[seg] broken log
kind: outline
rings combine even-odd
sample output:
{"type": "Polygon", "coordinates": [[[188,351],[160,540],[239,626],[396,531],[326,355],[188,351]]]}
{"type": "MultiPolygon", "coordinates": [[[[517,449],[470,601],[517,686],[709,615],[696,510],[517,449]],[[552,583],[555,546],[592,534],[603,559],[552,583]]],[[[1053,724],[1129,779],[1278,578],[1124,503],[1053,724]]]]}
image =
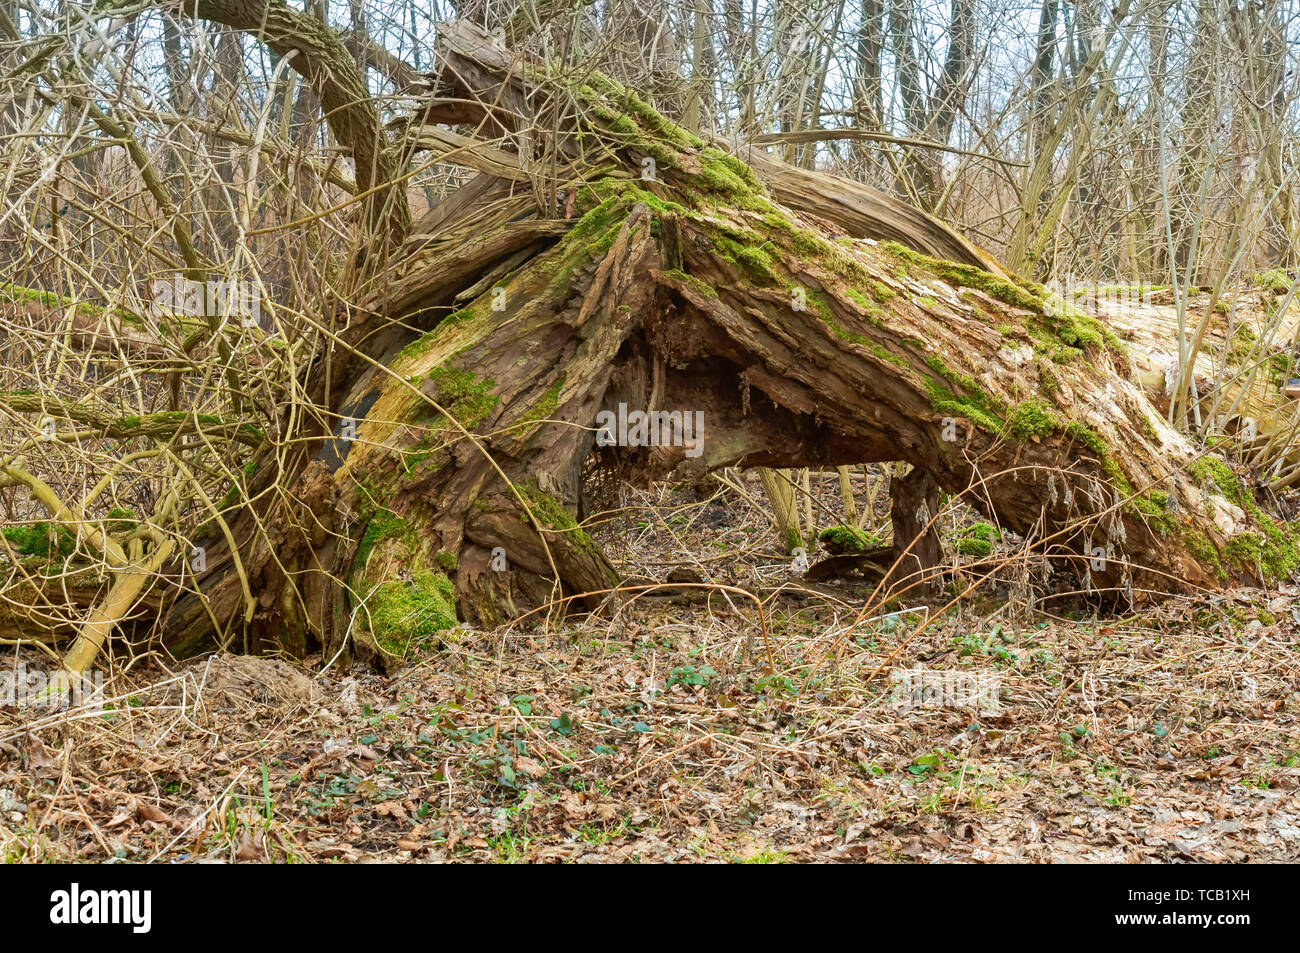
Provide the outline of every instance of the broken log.
{"type": "Polygon", "coordinates": [[[342,423],[333,434],[307,434],[291,491],[235,525],[252,605],[220,538],[213,538],[198,597],[181,597],[168,620],[173,644],[190,649],[243,629],[256,645],[276,644],[299,654],[310,640],[332,654],[354,643],[386,658],[462,619],[493,626],[570,597],[597,606],[621,579],[576,517],[583,465],[593,455],[618,455],[624,475],[697,481],[711,470],[732,466],[796,467],[906,460],[914,469],[900,491],[916,506],[895,506],[895,534],[920,536],[908,574],[937,561],[937,546],[916,515],[955,494],[1090,580],[1123,596],[1281,579],[1300,563],[1293,529],[1268,517],[1226,462],[1200,454],[1161,418],[1132,374],[1125,346],[1101,320],[1051,303],[1043,288],[1009,274],[941,223],[858,186],[832,187],[755,152],[743,158],[674,124],[620,84],[600,75],[568,76],[511,56],[479,29],[457,22],[440,30],[438,88],[413,123],[463,123],[455,135],[421,134],[421,145],[465,149],[476,128],[503,138],[470,164],[481,174],[419,222],[389,269],[376,275],[345,336],[363,344],[364,361],[336,356],[327,403],[342,423]],[[537,149],[549,150],[566,176],[521,196],[513,167],[537,170],[537,149]],[[639,411],[635,432],[612,433],[606,421],[639,411]],[[558,134],[539,119],[568,116],[558,134]]]}

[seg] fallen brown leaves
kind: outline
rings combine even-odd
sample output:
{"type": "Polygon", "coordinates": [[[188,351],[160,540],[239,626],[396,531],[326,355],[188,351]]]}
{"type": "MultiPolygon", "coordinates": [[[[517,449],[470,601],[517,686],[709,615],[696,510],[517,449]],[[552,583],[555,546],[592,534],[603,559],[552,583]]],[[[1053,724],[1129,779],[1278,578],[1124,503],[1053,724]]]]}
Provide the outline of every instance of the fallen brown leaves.
{"type": "Polygon", "coordinates": [[[721,621],[705,607],[651,606],[619,616],[616,639],[605,622],[544,634],[461,633],[441,651],[391,679],[367,671],[323,676],[292,670],[299,692],[265,690],[287,676],[285,661],[217,658],[132,674],[114,682],[128,702],[98,715],[25,728],[31,714],[0,712],[0,842],[8,859],[297,861],[323,860],[779,861],[1295,860],[1299,855],[1296,623],[1286,607],[1259,593],[1238,593],[1214,603],[1172,603],[1138,621],[1021,626],[956,616],[937,622],[908,648],[929,667],[997,673],[1004,687],[1003,711],[993,718],[950,709],[897,710],[889,704],[890,683],[858,681],[909,629],[866,628],[834,669],[815,666],[838,627],[834,610],[778,612],[783,669],[764,675],[762,662],[746,658],[744,620],[721,621]]]}
{"type": "Polygon", "coordinates": [[[106,710],[39,713],[0,709],[0,856],[10,860],[311,861],[781,862],[1089,861],[1094,862],[1300,860],[1299,610],[1295,591],[1236,591],[1197,600],[1172,600],[1121,620],[1033,612],[1004,598],[980,598],[916,630],[923,615],[879,618],[849,629],[865,595],[858,589],[808,591],[789,575],[788,562],[763,551],[764,525],[736,505],[692,506],[617,530],[629,567],[686,564],[699,573],[763,593],[775,664],[770,666],[751,606],[718,595],[686,605],[644,597],[557,630],[456,632],[394,677],[270,659],[215,657],[177,665],[152,662],[111,678],[106,710]],[[898,706],[891,676],[868,678],[896,652],[899,666],[999,679],[1001,712],[898,706]]]}

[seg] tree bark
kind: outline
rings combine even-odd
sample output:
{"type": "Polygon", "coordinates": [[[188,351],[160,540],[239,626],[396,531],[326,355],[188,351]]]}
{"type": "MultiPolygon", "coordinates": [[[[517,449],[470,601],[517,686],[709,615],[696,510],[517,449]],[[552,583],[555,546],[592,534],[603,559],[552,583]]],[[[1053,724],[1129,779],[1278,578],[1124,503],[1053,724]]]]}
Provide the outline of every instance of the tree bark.
{"type": "Polygon", "coordinates": [[[930,573],[941,561],[941,542],[935,519],[939,512],[940,488],[928,471],[913,468],[907,475],[894,478],[890,486],[892,505],[891,514],[893,534],[899,563],[894,575],[898,583],[914,592],[924,593],[933,589],[936,581],[930,573]]]}

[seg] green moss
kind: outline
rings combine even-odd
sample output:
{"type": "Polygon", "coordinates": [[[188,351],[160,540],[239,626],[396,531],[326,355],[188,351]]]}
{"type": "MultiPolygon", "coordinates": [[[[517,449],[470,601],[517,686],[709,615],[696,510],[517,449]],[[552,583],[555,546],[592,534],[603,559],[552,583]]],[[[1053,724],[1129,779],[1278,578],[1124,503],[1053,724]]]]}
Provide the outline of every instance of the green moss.
{"type": "Polygon", "coordinates": [[[72,300],[45,290],[29,288],[10,283],[0,284],[0,299],[14,303],[35,302],[48,307],[69,306],[75,304],[72,300]]]}
{"type": "Polygon", "coordinates": [[[11,526],[0,529],[0,533],[19,554],[46,558],[67,557],[75,551],[76,537],[69,529],[44,521],[25,526],[11,526]]]}
{"type": "Polygon", "coordinates": [[[824,259],[839,259],[849,261],[838,248],[820,236],[807,229],[793,226],[785,216],[775,214],[767,217],[768,222],[788,232],[791,247],[803,258],[817,260],[824,259]]]}
{"type": "Polygon", "coordinates": [[[38,303],[45,307],[71,310],[78,314],[90,315],[109,314],[127,324],[137,327],[145,327],[146,323],[140,315],[114,308],[105,308],[94,304],[40,289],[34,289],[10,283],[0,283],[0,300],[20,304],[31,302],[38,303]]]}
{"type": "MultiPolygon", "coordinates": [[[[243,490],[238,483],[233,483],[228,489],[221,499],[217,504],[217,511],[224,512],[241,503],[244,498],[243,490]]],[[[200,529],[200,535],[204,535],[207,530],[211,528],[209,523],[205,523],[200,529]]]]}
{"type": "Polygon", "coordinates": [[[664,272],[665,276],[688,286],[704,297],[717,298],[718,294],[715,288],[703,281],[683,271],[672,269],[664,272]]]}
{"type": "Polygon", "coordinates": [[[1081,445],[1097,458],[1102,472],[1113,485],[1118,493],[1127,500],[1134,496],[1135,491],[1129,479],[1112,455],[1104,440],[1096,431],[1077,421],[1072,421],[1064,427],[1068,438],[1081,445]]]}
{"type": "Polygon", "coordinates": [[[988,556],[992,553],[994,544],[1002,539],[1001,533],[995,526],[986,522],[978,522],[959,531],[956,542],[957,552],[962,555],[983,558],[988,556]]]}
{"type": "Polygon", "coordinates": [[[843,248],[812,231],[795,226],[788,216],[774,210],[763,217],[763,221],[781,234],[781,239],[801,260],[814,261],[852,285],[867,287],[878,285],[871,273],[861,262],[845,252],[843,248]]]}
{"type": "Polygon", "coordinates": [[[419,357],[428,351],[451,330],[468,324],[479,316],[479,312],[473,305],[454,310],[442,318],[435,327],[406,346],[399,353],[399,359],[410,361],[419,357]]]}
{"type": "MultiPolygon", "coordinates": [[[[1105,325],[1070,305],[1049,308],[1042,286],[1008,280],[977,267],[943,260],[919,253],[896,242],[883,242],[882,247],[896,259],[924,268],[940,279],[955,286],[977,289],[994,300],[1031,312],[1025,327],[1037,344],[1037,349],[1059,363],[1067,362],[1080,356],[1088,347],[1104,347],[1122,353],[1123,347],[1116,336],[1105,325]]],[[[966,302],[978,307],[978,302],[968,298],[966,302]]]]}
{"type": "Polygon", "coordinates": [[[780,284],[771,256],[762,247],[740,247],[735,250],[734,257],[736,262],[757,280],[767,284],[780,284]]]}
{"type": "Polygon", "coordinates": [[[1126,508],[1140,514],[1148,525],[1162,536],[1169,536],[1175,528],[1175,521],[1168,508],[1169,497],[1166,492],[1159,490],[1152,490],[1147,493],[1134,496],[1126,508]]]}
{"type": "Polygon", "coordinates": [[[827,551],[833,555],[850,555],[864,552],[882,546],[882,540],[871,533],[845,525],[824,528],[818,535],[818,539],[827,551]]]}
{"type": "Polygon", "coordinates": [[[422,640],[456,625],[455,598],[453,583],[443,573],[424,570],[413,571],[411,582],[393,581],[381,583],[372,590],[366,601],[371,633],[380,647],[390,654],[401,657],[422,640]]]}
{"type": "Polygon", "coordinates": [[[745,181],[742,172],[749,172],[748,167],[734,161],[734,157],[710,147],[701,154],[701,170],[697,177],[698,181],[709,191],[730,197],[742,195],[756,190],[757,182],[752,184],[745,181]]]}
{"type": "MultiPolygon", "coordinates": [[[[224,430],[241,443],[252,446],[260,444],[265,438],[261,429],[252,424],[228,422],[216,415],[179,411],[166,411],[143,415],[131,415],[115,418],[110,418],[82,405],[64,405],[61,413],[78,422],[101,428],[104,436],[116,439],[127,439],[139,436],[163,437],[192,431],[198,428],[224,430]]],[[[27,410],[30,404],[32,410],[40,409],[41,403],[17,399],[25,395],[8,393],[3,396],[19,410],[27,410]]]]}
{"type": "Polygon", "coordinates": [[[456,553],[444,550],[436,553],[436,561],[438,565],[444,572],[449,573],[454,572],[458,567],[458,557],[456,553]]]}
{"type": "Polygon", "coordinates": [[[1056,318],[1054,326],[1049,324],[1048,330],[1054,332],[1055,338],[1068,346],[1083,349],[1089,347],[1104,347],[1117,351],[1123,351],[1122,346],[1112,331],[1094,318],[1072,308],[1068,308],[1056,318]]]}
{"type": "Polygon", "coordinates": [[[1080,422],[1072,421],[1066,426],[1066,434],[1074,441],[1082,445],[1100,459],[1105,459],[1109,457],[1108,447],[1102,437],[1095,431],[1080,422]]]}
{"type": "MultiPolygon", "coordinates": [[[[641,129],[631,117],[617,110],[604,105],[597,105],[592,108],[591,114],[604,126],[604,131],[614,137],[620,145],[632,146],[639,142],[641,135],[641,129]]],[[[595,91],[591,89],[590,94],[593,99],[596,95],[595,91]]]]}
{"type": "Polygon", "coordinates": [[[1253,283],[1262,290],[1278,295],[1285,294],[1290,288],[1292,281],[1283,269],[1273,269],[1252,275],[1253,283]]]}
{"type": "Polygon", "coordinates": [[[632,199],[628,192],[635,194],[644,191],[632,186],[627,190],[623,190],[605,198],[596,206],[584,214],[567,234],[561,244],[566,246],[587,245],[604,238],[610,229],[618,226],[630,211],[632,199]]]}
{"type": "Polygon", "coordinates": [[[631,181],[602,179],[578,190],[577,206],[586,210],[560,242],[529,265],[530,275],[543,277],[554,291],[567,293],[572,276],[576,270],[587,263],[600,260],[614,244],[628,215],[637,203],[644,203],[659,215],[685,213],[685,209],[660,198],[631,181]]]}
{"type": "Polygon", "coordinates": [[[419,475],[423,476],[423,465],[437,458],[438,453],[445,445],[440,435],[447,425],[445,418],[435,417],[426,423],[426,431],[410,447],[400,451],[405,477],[409,480],[419,475]]]}
{"type": "Polygon", "coordinates": [[[579,191],[579,205],[584,208],[594,202],[595,218],[589,218],[590,212],[586,213],[576,226],[578,242],[606,234],[610,227],[618,226],[635,205],[642,204],[659,215],[693,215],[691,209],[651,191],[639,180],[610,179],[597,181],[579,191]]]}
{"type": "Polygon", "coordinates": [[[779,273],[771,256],[763,246],[771,244],[769,240],[755,234],[748,234],[724,227],[716,229],[718,233],[713,236],[713,245],[721,257],[736,264],[751,283],[757,286],[786,288],[790,285],[779,273]]]}
{"type": "Polygon", "coordinates": [[[1039,361],[1038,371],[1041,389],[1046,395],[1051,396],[1059,392],[1061,383],[1059,374],[1051,364],[1039,361]]]}
{"type": "Polygon", "coordinates": [[[1043,299],[1016,284],[977,267],[939,259],[915,251],[893,241],[886,241],[880,246],[897,259],[923,268],[950,284],[974,288],[1001,302],[1041,314],[1044,309],[1043,299]]]}
{"type": "MultiPolygon", "coordinates": [[[[899,367],[905,369],[911,366],[909,361],[899,355],[894,354],[878,343],[863,339],[856,342],[865,345],[872,354],[881,360],[899,367]]],[[[843,336],[849,336],[849,332],[844,332],[843,336]]],[[[837,325],[834,329],[838,331],[839,329],[837,325]]]]}
{"type": "Polygon", "coordinates": [[[1275,582],[1290,578],[1300,566],[1300,549],[1297,548],[1295,534],[1270,520],[1263,524],[1263,536],[1261,562],[1265,578],[1275,582]]]}
{"type": "Polygon", "coordinates": [[[1126,475],[1113,457],[1107,454],[1101,464],[1102,471],[1112,484],[1120,495],[1126,499],[1133,497],[1134,489],[1126,475]]]}
{"type": "Polygon", "coordinates": [[[492,390],[496,382],[491,379],[480,379],[470,371],[447,365],[440,365],[429,372],[426,378],[434,383],[433,399],[455,416],[462,426],[471,430],[484,420],[497,405],[499,398],[492,390]]]}
{"type": "Polygon", "coordinates": [[[553,418],[559,403],[559,397],[565,382],[565,377],[559,377],[550,385],[536,403],[519,419],[520,423],[528,423],[553,418]]]}
{"type": "Polygon", "coordinates": [[[633,91],[617,81],[600,73],[592,73],[586,77],[585,85],[578,92],[589,90],[606,98],[623,114],[635,119],[640,128],[654,137],[670,143],[680,149],[703,149],[705,144],[699,137],[672,122],[650,106],[633,91]]]}
{"type": "Polygon", "coordinates": [[[1081,357],[1088,348],[1105,348],[1119,354],[1125,353],[1123,345],[1110,329],[1095,319],[1071,308],[1062,314],[1045,314],[1041,316],[1032,316],[1027,320],[1025,329],[1036,352],[1059,364],[1069,363],[1081,357]]]}
{"type": "Polygon", "coordinates": [[[1245,532],[1236,535],[1227,542],[1227,552],[1233,559],[1245,566],[1252,567],[1261,567],[1264,559],[1265,546],[1264,541],[1260,534],[1252,532],[1245,532]]]}
{"type": "Polygon", "coordinates": [[[1058,416],[1045,405],[1035,400],[1027,400],[1014,408],[1008,422],[1011,433],[1018,440],[1022,441],[1030,440],[1036,437],[1040,439],[1050,436],[1061,428],[1061,422],[1058,416]]]}
{"type": "Polygon", "coordinates": [[[1055,363],[1062,364],[1070,363],[1083,356],[1084,351],[1075,347],[1059,347],[1049,343],[1038,347],[1038,352],[1046,356],[1055,363]]]}
{"type": "Polygon", "coordinates": [[[128,508],[113,507],[107,515],[107,531],[111,533],[126,533],[134,530],[138,525],[138,519],[134,511],[128,508]]]}
{"type": "Polygon", "coordinates": [[[926,384],[932,407],[938,412],[970,420],[982,429],[991,433],[999,433],[1002,429],[1006,406],[1001,400],[983,391],[973,379],[957,372],[947,366],[937,354],[926,356],[926,363],[940,378],[944,383],[927,377],[926,384]]]}
{"type": "MultiPolygon", "coordinates": [[[[565,539],[584,549],[594,551],[598,548],[588,534],[581,528],[576,519],[554,496],[541,490],[535,481],[531,481],[515,484],[537,520],[544,526],[563,534],[565,539]]],[[[521,513],[520,518],[527,521],[527,514],[521,513]]]]}
{"type": "Polygon", "coordinates": [[[1280,387],[1291,374],[1294,364],[1294,356],[1289,350],[1284,348],[1270,354],[1268,363],[1273,376],[1273,383],[1280,387]]]}
{"type": "Polygon", "coordinates": [[[1228,344],[1228,352],[1230,359],[1236,363],[1240,363],[1246,359],[1252,350],[1257,336],[1251,328],[1243,322],[1238,322],[1233,329],[1228,344]]]}
{"type": "Polygon", "coordinates": [[[707,147],[701,154],[701,165],[717,166],[722,168],[737,179],[747,191],[767,195],[767,189],[749,166],[739,158],[714,147],[707,147]]]}
{"type": "Polygon", "coordinates": [[[414,531],[408,522],[389,510],[382,508],[375,511],[368,522],[359,544],[355,560],[353,564],[356,570],[364,570],[371,553],[376,546],[389,539],[402,539],[413,553],[417,547],[414,531]]]}
{"type": "Polygon", "coordinates": [[[877,327],[884,327],[884,310],[877,305],[874,299],[853,288],[848,288],[845,292],[846,296],[864,311],[868,322],[877,327]]]}
{"type": "Polygon", "coordinates": [[[1229,543],[1228,553],[1248,568],[1259,571],[1266,581],[1275,582],[1289,578],[1300,566],[1300,552],[1294,531],[1285,524],[1279,524],[1258,506],[1250,489],[1243,484],[1223,461],[1210,457],[1203,457],[1188,466],[1188,473],[1202,485],[1215,487],[1227,500],[1240,508],[1252,518],[1258,528],[1258,532],[1239,534],[1229,543]]]}
{"type": "Polygon", "coordinates": [[[1235,475],[1225,462],[1209,457],[1202,457],[1189,465],[1187,472],[1202,486],[1215,486],[1228,499],[1235,503],[1242,494],[1242,489],[1235,475]]]}
{"type": "Polygon", "coordinates": [[[1003,423],[1000,419],[992,416],[975,404],[959,398],[950,390],[932,379],[927,378],[926,385],[931,405],[936,412],[956,418],[968,419],[974,424],[987,432],[996,433],[1000,431],[1003,423]]]}
{"type": "Polygon", "coordinates": [[[1181,537],[1184,548],[1196,558],[1198,562],[1214,571],[1215,575],[1221,579],[1227,579],[1227,573],[1224,567],[1218,550],[1208,536],[1202,532],[1194,530],[1185,530],[1181,537]]]}

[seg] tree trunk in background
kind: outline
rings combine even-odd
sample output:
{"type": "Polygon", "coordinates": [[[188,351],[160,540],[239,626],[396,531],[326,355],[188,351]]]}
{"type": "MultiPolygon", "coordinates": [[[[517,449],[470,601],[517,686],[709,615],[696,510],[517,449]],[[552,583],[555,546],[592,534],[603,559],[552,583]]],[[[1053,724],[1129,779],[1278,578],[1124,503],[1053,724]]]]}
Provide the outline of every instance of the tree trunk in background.
{"type": "Polygon", "coordinates": [[[1204,187],[1212,173],[1212,143],[1219,117],[1218,96],[1215,81],[1216,65],[1222,53],[1219,0],[1202,0],[1198,5],[1188,65],[1184,75],[1182,106],[1180,110],[1180,162],[1170,186],[1170,228],[1173,256],[1171,261],[1167,248],[1163,256],[1166,275],[1176,270],[1178,281],[1195,285],[1200,283],[1199,274],[1187,271],[1197,260],[1197,246],[1201,234],[1197,225],[1205,218],[1204,187]]]}
{"type": "Polygon", "coordinates": [[[760,129],[757,120],[757,85],[756,40],[757,24],[752,21],[747,25],[745,11],[740,0],[723,0],[723,20],[726,40],[725,50],[735,81],[740,113],[737,130],[741,137],[746,138],[768,130],[760,129]]]}
{"type": "Polygon", "coordinates": [[[1119,271],[1138,282],[1149,281],[1160,276],[1156,264],[1161,258],[1159,250],[1164,244],[1158,209],[1162,171],[1161,131],[1163,127],[1162,111],[1167,101],[1169,42],[1169,25],[1166,11],[1156,4],[1151,4],[1146,11],[1151,91],[1148,104],[1136,126],[1135,159],[1129,176],[1128,268],[1119,271]]]}
{"type": "MultiPolygon", "coordinates": [[[[167,626],[177,646],[191,649],[223,636],[300,653],[313,641],[331,655],[353,643],[384,658],[462,618],[492,626],[567,596],[596,605],[620,579],[575,515],[583,465],[594,453],[633,479],[687,479],[727,466],[797,467],[902,460],[915,467],[906,484],[918,505],[898,516],[909,533],[941,489],[964,499],[1091,579],[1122,594],[1260,579],[1291,563],[1296,553],[1289,533],[1267,519],[1225,465],[1199,461],[1185,439],[1165,425],[1129,374],[1122,346],[1098,321],[1044,301],[1042,289],[976,266],[987,259],[932,218],[806,170],[788,170],[829,197],[819,215],[802,216],[781,201],[787,169],[769,158],[755,164],[772,191],[746,163],[670,123],[623,87],[593,74],[578,88],[552,81],[541,64],[514,61],[478,29],[460,22],[440,33],[440,91],[423,114],[521,128],[558,97],[582,105],[581,148],[610,150],[592,166],[573,135],[555,144],[572,165],[571,218],[540,218],[500,148],[457,152],[492,167],[428,215],[362,306],[349,312],[345,335],[364,356],[324,355],[311,378],[336,382],[324,399],[342,423],[335,435],[301,433],[302,452],[284,492],[234,521],[240,560],[255,600],[250,605],[222,540],[208,539],[208,572],[198,580],[204,599],[181,598],[167,626]],[[621,410],[671,413],[653,444],[632,426],[618,446],[601,446],[596,432],[621,410]],[[959,263],[858,235],[866,231],[916,235],[915,246],[952,249],[959,263]],[[656,177],[640,178],[646,157],[655,159],[656,177]]],[[[937,559],[932,539],[923,532],[916,570],[937,559]]]]}
{"type": "MultiPolygon", "coordinates": [[[[854,125],[861,129],[886,131],[881,61],[884,37],[884,13],[883,0],[862,0],[860,12],[861,20],[857,34],[856,57],[856,71],[853,82],[853,103],[854,125]]],[[[852,142],[850,148],[855,159],[862,167],[874,170],[882,168],[884,164],[877,151],[868,143],[852,142]]],[[[865,175],[864,180],[873,181],[872,175],[865,175]]]]}
{"type": "MultiPolygon", "coordinates": [[[[888,21],[899,91],[908,135],[946,144],[952,133],[956,118],[965,104],[968,81],[967,74],[974,47],[974,0],[951,0],[949,21],[946,35],[947,45],[942,69],[927,93],[922,81],[922,69],[916,46],[924,40],[916,35],[915,10],[912,0],[901,0],[890,5],[888,21]]],[[[924,210],[933,212],[943,193],[941,155],[929,149],[910,152],[904,166],[904,191],[924,210]]]]}
{"type": "MultiPolygon", "coordinates": [[[[244,57],[241,34],[225,30],[218,38],[213,70],[213,91],[220,122],[226,122],[225,117],[239,108],[237,98],[243,85],[247,68],[244,57]]],[[[219,210],[228,209],[240,199],[236,185],[235,147],[233,143],[223,141],[214,134],[210,140],[209,148],[216,161],[214,165],[214,181],[209,184],[206,204],[208,209],[219,210]]],[[[216,239],[220,249],[230,248],[235,243],[237,215],[213,215],[216,228],[216,239]]],[[[213,258],[220,259],[220,251],[213,258]]]]}
{"type": "Polygon", "coordinates": [[[1230,8],[1230,37],[1245,74],[1246,108],[1242,110],[1246,136],[1258,145],[1258,164],[1252,171],[1258,182],[1260,201],[1264,204],[1265,260],[1286,265],[1296,260],[1294,245],[1297,236],[1291,199],[1293,190],[1288,180],[1283,147],[1288,99],[1288,78],[1286,66],[1286,32],[1280,4],[1272,3],[1266,10],[1254,5],[1230,8]]]}
{"type": "Polygon", "coordinates": [[[881,127],[884,114],[881,72],[881,56],[883,45],[883,0],[861,0],[861,23],[858,34],[857,55],[857,75],[855,81],[855,112],[858,118],[858,125],[865,127],[881,127]]]}

